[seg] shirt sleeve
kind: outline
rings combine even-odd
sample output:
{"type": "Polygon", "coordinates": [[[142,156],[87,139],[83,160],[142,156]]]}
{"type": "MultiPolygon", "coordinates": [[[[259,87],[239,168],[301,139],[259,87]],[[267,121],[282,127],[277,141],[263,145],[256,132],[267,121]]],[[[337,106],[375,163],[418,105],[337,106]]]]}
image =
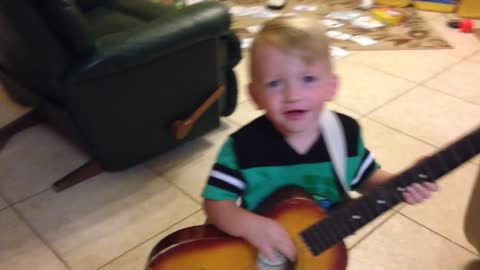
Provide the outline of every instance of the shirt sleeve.
{"type": "Polygon", "coordinates": [[[359,133],[357,145],[357,155],[348,159],[348,178],[350,181],[350,186],[352,190],[358,189],[372,174],[376,169],[380,168],[380,164],[376,161],[373,154],[365,147],[363,139],[359,130],[359,133]]]}
{"type": "Polygon", "coordinates": [[[235,152],[233,139],[229,137],[222,147],[217,157],[217,159],[211,171],[207,184],[204,189],[202,194],[203,198],[211,200],[230,200],[235,201],[242,195],[246,185],[241,173],[240,173],[235,152]]]}

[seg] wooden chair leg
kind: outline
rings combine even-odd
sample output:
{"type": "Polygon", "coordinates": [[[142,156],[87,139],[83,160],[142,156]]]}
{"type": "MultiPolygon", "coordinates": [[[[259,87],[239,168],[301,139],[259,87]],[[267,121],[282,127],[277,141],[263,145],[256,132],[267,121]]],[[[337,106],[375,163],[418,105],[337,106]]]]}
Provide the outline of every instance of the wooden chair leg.
{"type": "Polygon", "coordinates": [[[60,179],[60,180],[56,181],[53,185],[54,190],[59,191],[65,190],[65,189],[73,186],[84,181],[105,171],[105,169],[101,166],[99,162],[95,160],[90,160],[81,166],[60,179]]]}
{"type": "Polygon", "coordinates": [[[179,140],[184,139],[189,133],[196,121],[225,93],[225,88],[223,85],[218,88],[193,112],[187,119],[175,121],[172,126],[173,132],[176,139],[179,140]]]}
{"type": "Polygon", "coordinates": [[[0,129],[0,149],[2,149],[10,138],[16,134],[24,130],[42,122],[43,120],[39,112],[35,109],[34,109],[10,123],[4,127],[0,129]]]}

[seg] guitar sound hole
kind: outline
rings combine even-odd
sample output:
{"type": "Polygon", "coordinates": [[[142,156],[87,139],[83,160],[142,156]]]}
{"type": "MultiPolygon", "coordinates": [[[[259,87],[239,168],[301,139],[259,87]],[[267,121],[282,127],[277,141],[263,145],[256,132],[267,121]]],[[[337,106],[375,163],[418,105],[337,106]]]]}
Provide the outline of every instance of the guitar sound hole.
{"type": "Polygon", "coordinates": [[[261,254],[258,255],[257,264],[257,269],[260,270],[286,270],[293,269],[293,265],[286,257],[279,253],[278,253],[277,257],[275,260],[271,261],[261,254]]]}

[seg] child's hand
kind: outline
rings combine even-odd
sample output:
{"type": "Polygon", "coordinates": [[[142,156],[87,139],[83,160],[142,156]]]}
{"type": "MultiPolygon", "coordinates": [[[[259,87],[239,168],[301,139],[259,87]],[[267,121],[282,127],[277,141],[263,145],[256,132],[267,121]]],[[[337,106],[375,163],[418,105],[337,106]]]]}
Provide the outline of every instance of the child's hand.
{"type": "Polygon", "coordinates": [[[404,201],[409,204],[418,204],[431,197],[431,193],[437,191],[439,186],[435,183],[428,182],[424,182],[422,183],[415,183],[407,187],[405,192],[403,194],[404,201]]]}
{"type": "MultiPolygon", "coordinates": [[[[412,204],[417,204],[422,202],[426,199],[430,198],[432,192],[438,191],[438,186],[434,181],[433,183],[429,182],[423,182],[421,183],[415,183],[407,187],[405,192],[403,194],[404,201],[409,204],[414,205],[412,204]]],[[[418,164],[424,161],[428,158],[428,156],[424,156],[420,158],[413,164],[418,164]]]]}
{"type": "Polygon", "coordinates": [[[249,222],[249,229],[243,233],[243,237],[251,244],[255,247],[268,259],[275,262],[277,252],[281,253],[291,261],[295,261],[296,250],[292,240],[285,228],[272,219],[261,216],[257,216],[249,222]]]}

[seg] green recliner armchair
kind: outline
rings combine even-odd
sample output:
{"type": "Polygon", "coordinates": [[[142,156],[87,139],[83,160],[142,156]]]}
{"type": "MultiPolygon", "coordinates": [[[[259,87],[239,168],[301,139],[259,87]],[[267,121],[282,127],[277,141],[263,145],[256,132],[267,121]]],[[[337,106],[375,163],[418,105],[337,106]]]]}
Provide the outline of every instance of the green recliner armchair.
{"type": "Polygon", "coordinates": [[[38,119],[46,119],[87,149],[93,160],[55,183],[56,189],[61,189],[105,170],[120,170],[139,163],[175,147],[183,142],[197,137],[219,126],[219,117],[231,114],[236,107],[237,85],[233,69],[242,57],[238,39],[229,29],[230,16],[225,6],[217,2],[204,2],[180,9],[146,0],[0,0],[0,78],[5,84],[10,95],[21,104],[32,106],[35,110],[0,130],[0,145],[17,132],[36,123],[38,119]]]}

